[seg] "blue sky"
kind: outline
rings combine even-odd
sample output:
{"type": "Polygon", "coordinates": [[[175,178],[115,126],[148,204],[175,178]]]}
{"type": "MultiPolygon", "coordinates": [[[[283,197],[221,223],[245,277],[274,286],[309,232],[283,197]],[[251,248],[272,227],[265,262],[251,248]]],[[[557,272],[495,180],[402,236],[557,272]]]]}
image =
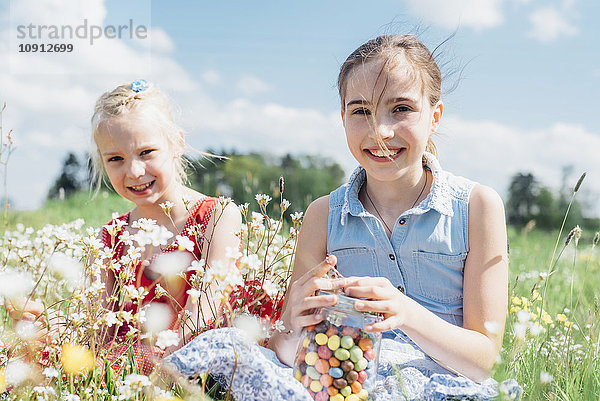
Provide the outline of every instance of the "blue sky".
{"type": "Polygon", "coordinates": [[[574,165],[573,183],[581,172],[588,171],[585,189],[595,215],[600,209],[593,201],[600,192],[600,130],[595,123],[596,101],[600,87],[599,2],[588,0],[413,0],[377,1],[374,5],[356,1],[248,2],[105,0],[13,0],[0,6],[0,100],[8,103],[3,126],[14,130],[17,147],[10,160],[9,193],[17,208],[39,207],[68,150],[82,152],[89,148],[89,120],[95,99],[104,91],[141,76],[151,79],[167,93],[177,107],[179,119],[193,147],[323,154],[336,159],[349,173],[354,163],[346,147],[339,116],[339,102],[335,85],[338,70],[345,57],[360,44],[378,34],[416,32],[432,48],[452,34],[442,58],[446,71],[461,70],[448,81],[459,85],[445,97],[445,117],[437,140],[443,167],[491,186],[504,196],[510,176],[519,171],[532,171],[545,185],[560,186],[562,165],[574,165]],[[48,57],[15,54],[15,25],[27,23],[78,24],[85,18],[100,26],[125,23],[131,19],[150,28],[149,40],[100,40],[92,46],[74,41],[78,52],[48,57]]]}

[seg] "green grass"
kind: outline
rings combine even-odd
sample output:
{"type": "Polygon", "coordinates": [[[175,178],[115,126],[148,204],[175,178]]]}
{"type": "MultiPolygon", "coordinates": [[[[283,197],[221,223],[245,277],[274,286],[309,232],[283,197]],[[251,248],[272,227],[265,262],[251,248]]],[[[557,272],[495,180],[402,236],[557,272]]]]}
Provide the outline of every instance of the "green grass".
{"type": "Polygon", "coordinates": [[[126,200],[115,193],[103,190],[96,197],[92,199],[92,194],[88,192],[79,192],[68,198],[63,201],[57,200],[49,200],[41,209],[33,211],[10,211],[7,221],[3,228],[13,229],[19,223],[27,227],[40,228],[47,224],[60,224],[73,221],[82,217],[85,221],[85,226],[91,226],[95,227],[100,226],[110,221],[113,212],[123,213],[133,208],[134,204],[126,200]]]}
{"type": "Polygon", "coordinates": [[[600,283],[600,250],[591,246],[593,232],[584,234],[576,247],[574,239],[565,249],[564,244],[568,229],[562,236],[558,244],[557,256],[564,249],[549,278],[542,279],[537,272],[548,272],[552,263],[551,259],[557,239],[557,234],[534,231],[527,233],[514,230],[509,230],[510,246],[510,293],[512,310],[508,316],[503,346],[502,359],[495,376],[498,381],[514,377],[524,389],[524,400],[600,400],[600,361],[598,351],[598,336],[600,324],[598,306],[600,283]],[[515,330],[519,323],[517,311],[525,306],[513,303],[514,297],[527,298],[529,312],[539,316],[542,309],[542,300],[535,296],[536,290],[542,298],[545,289],[543,310],[547,312],[547,323],[540,319],[534,319],[545,329],[537,335],[528,334],[524,340],[516,339],[515,330]],[[553,377],[550,382],[543,382],[540,377],[544,371],[553,377]]]}

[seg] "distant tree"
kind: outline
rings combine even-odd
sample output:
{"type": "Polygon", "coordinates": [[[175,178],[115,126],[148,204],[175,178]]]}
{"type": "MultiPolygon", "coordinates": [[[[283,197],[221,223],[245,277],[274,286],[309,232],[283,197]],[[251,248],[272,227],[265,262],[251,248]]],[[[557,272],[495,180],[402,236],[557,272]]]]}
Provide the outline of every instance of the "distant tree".
{"type": "MultiPolygon", "coordinates": [[[[507,206],[507,215],[508,223],[517,226],[523,226],[533,219],[536,223],[536,227],[547,230],[558,229],[561,225],[573,192],[573,187],[567,184],[572,170],[568,168],[563,168],[563,183],[561,189],[554,192],[549,188],[541,185],[531,173],[517,173],[511,179],[509,186],[507,206]]],[[[578,200],[574,198],[565,224],[568,230],[578,224],[583,224],[582,207],[578,200]]]]}
{"type": "MultiPolygon", "coordinates": [[[[281,175],[284,179],[285,183],[284,197],[292,203],[292,210],[304,211],[310,202],[320,196],[327,194],[340,185],[344,177],[344,172],[340,165],[325,158],[314,156],[296,156],[289,154],[279,157],[264,153],[257,153],[241,154],[223,151],[216,154],[228,157],[227,159],[210,159],[203,158],[190,161],[194,168],[189,180],[195,188],[203,193],[229,196],[238,204],[247,202],[251,205],[255,205],[255,194],[264,193],[274,198],[279,198],[278,180],[281,175]]],[[[273,211],[279,212],[276,206],[273,211]]]]}
{"type": "Polygon", "coordinates": [[[60,174],[49,191],[47,197],[49,199],[57,199],[60,197],[67,197],[73,193],[82,189],[85,185],[81,177],[82,173],[82,165],[77,157],[73,152],[69,152],[67,156],[64,160],[60,174]]]}
{"type": "Polygon", "coordinates": [[[515,225],[520,226],[524,225],[531,219],[533,215],[535,199],[539,192],[538,183],[532,173],[517,173],[512,178],[509,185],[507,208],[507,218],[509,223],[515,225]]]}

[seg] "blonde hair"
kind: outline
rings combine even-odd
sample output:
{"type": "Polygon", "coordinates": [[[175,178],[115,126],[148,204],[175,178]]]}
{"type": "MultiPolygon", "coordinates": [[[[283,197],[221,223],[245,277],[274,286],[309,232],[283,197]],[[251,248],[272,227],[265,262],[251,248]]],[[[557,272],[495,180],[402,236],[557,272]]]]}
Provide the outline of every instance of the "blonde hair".
{"type": "Polygon", "coordinates": [[[92,127],[92,143],[93,150],[90,155],[92,171],[92,181],[91,186],[96,194],[100,187],[104,170],[104,165],[97,144],[97,137],[101,125],[109,120],[125,116],[132,113],[143,113],[144,117],[151,120],[166,138],[174,154],[178,156],[174,160],[177,180],[182,183],[188,181],[185,169],[188,160],[182,157],[184,152],[188,150],[194,150],[186,145],[183,135],[183,131],[174,121],[169,103],[165,95],[153,85],[144,83],[148,86],[134,91],[131,84],[120,85],[113,90],[102,94],[96,102],[93,115],[91,119],[92,127]]]}
{"type": "MultiPolygon", "coordinates": [[[[422,93],[427,97],[432,108],[437,104],[441,97],[441,90],[442,76],[438,65],[429,49],[418,39],[413,35],[403,34],[401,35],[382,35],[365,43],[352,52],[341,66],[338,78],[338,87],[342,108],[344,108],[348,76],[358,66],[363,65],[370,60],[383,59],[384,63],[382,70],[391,67],[391,63],[401,55],[406,59],[422,83],[422,93]]],[[[429,136],[425,150],[437,156],[437,148],[429,136]]],[[[378,142],[385,147],[384,143],[378,135],[378,142]]]]}

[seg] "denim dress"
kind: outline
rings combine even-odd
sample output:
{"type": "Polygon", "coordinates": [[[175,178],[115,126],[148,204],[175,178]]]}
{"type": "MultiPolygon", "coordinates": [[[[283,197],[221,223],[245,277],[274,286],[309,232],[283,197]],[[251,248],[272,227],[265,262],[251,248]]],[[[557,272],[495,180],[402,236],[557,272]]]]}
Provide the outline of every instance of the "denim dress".
{"type": "Polygon", "coordinates": [[[425,153],[426,166],[433,174],[433,184],[427,197],[419,204],[403,213],[395,222],[391,238],[388,238],[381,222],[366,210],[358,198],[359,191],[366,180],[366,172],[361,166],[356,169],[347,183],[330,194],[328,222],[327,253],[336,255],[338,272],[347,277],[357,276],[385,277],[402,292],[446,321],[459,326],[463,324],[463,282],[464,264],[468,251],[468,205],[470,192],[476,183],[442,170],[438,161],[433,155],[425,153]]]}

